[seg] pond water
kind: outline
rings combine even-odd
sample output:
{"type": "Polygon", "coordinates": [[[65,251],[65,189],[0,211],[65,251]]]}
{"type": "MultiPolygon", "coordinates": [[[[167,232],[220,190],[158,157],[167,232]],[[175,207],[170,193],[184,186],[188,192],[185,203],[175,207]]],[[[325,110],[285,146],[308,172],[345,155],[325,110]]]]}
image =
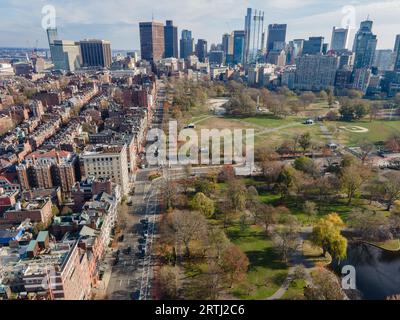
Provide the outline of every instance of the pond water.
{"type": "Polygon", "coordinates": [[[355,267],[356,271],[356,284],[357,288],[363,295],[363,299],[385,299],[389,296],[400,294],[400,252],[390,252],[365,243],[354,243],[348,245],[347,259],[341,262],[340,266],[351,265],[355,267]]]}

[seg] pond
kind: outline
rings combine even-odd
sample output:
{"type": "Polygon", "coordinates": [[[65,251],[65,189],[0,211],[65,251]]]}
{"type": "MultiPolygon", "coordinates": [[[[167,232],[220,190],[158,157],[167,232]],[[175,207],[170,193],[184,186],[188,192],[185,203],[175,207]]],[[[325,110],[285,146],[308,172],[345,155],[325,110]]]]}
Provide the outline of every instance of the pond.
{"type": "Polygon", "coordinates": [[[400,252],[393,252],[381,249],[365,243],[353,243],[348,246],[347,256],[346,260],[342,261],[340,266],[351,265],[355,267],[356,273],[356,284],[357,288],[362,294],[364,299],[381,300],[396,294],[400,294],[400,252]]]}

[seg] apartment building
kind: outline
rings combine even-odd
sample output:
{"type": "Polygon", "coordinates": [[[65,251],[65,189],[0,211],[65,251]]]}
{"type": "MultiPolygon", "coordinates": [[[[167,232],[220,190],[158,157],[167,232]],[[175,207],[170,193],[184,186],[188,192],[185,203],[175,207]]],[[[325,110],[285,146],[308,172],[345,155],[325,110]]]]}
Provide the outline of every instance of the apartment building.
{"type": "Polygon", "coordinates": [[[120,185],[123,194],[127,194],[129,191],[129,176],[127,158],[127,144],[121,145],[91,145],[80,155],[81,163],[81,170],[83,170],[83,176],[88,177],[92,176],[98,178],[110,178],[112,182],[114,182],[120,185]]]}

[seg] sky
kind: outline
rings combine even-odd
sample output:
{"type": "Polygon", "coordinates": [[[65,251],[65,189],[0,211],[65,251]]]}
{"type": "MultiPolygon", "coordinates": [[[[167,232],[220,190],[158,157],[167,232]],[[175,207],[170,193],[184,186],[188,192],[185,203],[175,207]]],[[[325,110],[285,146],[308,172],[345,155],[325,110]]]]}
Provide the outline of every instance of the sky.
{"type": "Polygon", "coordinates": [[[223,33],[244,29],[244,17],[248,7],[263,10],[265,14],[265,24],[276,23],[288,23],[287,40],[312,36],[324,36],[326,42],[331,40],[332,26],[340,27],[348,25],[352,28],[349,45],[353,42],[354,34],[360,23],[369,16],[374,22],[373,32],[378,35],[378,49],[393,49],[396,34],[400,34],[400,0],[337,0],[333,1],[323,0],[51,0],[0,0],[0,47],[34,47],[38,42],[38,47],[44,48],[48,47],[46,33],[41,24],[50,21],[42,10],[51,4],[55,9],[55,22],[58,29],[59,38],[67,40],[80,40],[86,38],[97,38],[109,40],[113,49],[135,50],[140,48],[138,23],[142,21],[151,21],[152,17],[157,21],[173,20],[179,31],[183,29],[191,29],[195,39],[205,38],[210,43],[220,43],[223,33]]]}

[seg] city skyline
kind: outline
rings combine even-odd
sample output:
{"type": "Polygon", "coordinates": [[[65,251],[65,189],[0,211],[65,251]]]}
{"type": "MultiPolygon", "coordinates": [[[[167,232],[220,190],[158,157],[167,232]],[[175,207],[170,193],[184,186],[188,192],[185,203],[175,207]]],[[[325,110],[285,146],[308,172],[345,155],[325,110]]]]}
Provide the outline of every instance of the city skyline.
{"type": "MultiPolygon", "coordinates": [[[[140,0],[134,2],[123,0],[117,0],[109,4],[105,3],[101,5],[92,1],[71,0],[68,4],[52,3],[56,8],[57,16],[56,22],[60,38],[69,39],[99,38],[111,41],[112,49],[127,50],[136,50],[140,49],[138,26],[139,21],[151,21],[153,15],[155,21],[163,22],[168,19],[174,20],[174,24],[178,27],[178,34],[184,29],[191,30],[195,39],[206,39],[210,44],[219,43],[223,33],[244,29],[243,19],[248,6],[265,11],[264,30],[269,24],[280,23],[288,24],[287,39],[306,38],[313,36],[324,36],[326,41],[330,42],[332,26],[341,27],[342,21],[346,20],[346,15],[351,16],[351,9],[343,13],[343,7],[349,5],[348,1],[335,1],[335,3],[324,3],[320,0],[297,1],[293,0],[275,1],[247,1],[231,0],[207,1],[202,3],[193,0],[184,2],[177,0],[170,1],[166,3],[155,1],[153,5],[149,6],[148,2],[140,0]],[[212,17],[213,24],[207,23],[212,17]],[[315,31],[316,24],[321,27],[315,31]]],[[[0,5],[2,11],[9,13],[0,22],[0,47],[34,47],[38,42],[38,47],[48,48],[46,34],[41,26],[42,12],[42,7],[47,4],[38,0],[34,0],[28,3],[21,5],[11,1],[6,1],[0,5]],[[23,25],[18,21],[24,21],[23,25]]],[[[374,22],[374,32],[378,37],[378,49],[384,49],[393,48],[396,34],[400,28],[400,24],[396,19],[396,7],[400,8],[400,0],[374,1],[353,1],[350,5],[354,6],[355,18],[355,29],[351,30],[349,37],[349,46],[351,46],[360,22],[369,15],[374,22]]]]}

